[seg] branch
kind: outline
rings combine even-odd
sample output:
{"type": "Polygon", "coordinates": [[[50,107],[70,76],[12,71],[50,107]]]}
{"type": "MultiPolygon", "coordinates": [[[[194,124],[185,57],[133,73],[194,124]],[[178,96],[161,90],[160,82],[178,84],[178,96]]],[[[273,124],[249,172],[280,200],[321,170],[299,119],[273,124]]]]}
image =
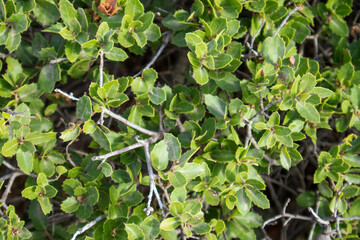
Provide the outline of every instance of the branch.
{"type": "Polygon", "coordinates": [[[3,160],[2,164],[11,170],[21,173],[23,175],[31,176],[32,177],[37,178],[37,175],[32,173],[28,174],[25,173],[19,169],[13,166],[9,163],[7,161],[3,160]]]}
{"type": "Polygon", "coordinates": [[[262,224],[261,228],[265,236],[269,239],[269,238],[266,232],[265,228],[269,223],[277,221],[278,219],[285,218],[289,218],[284,222],[283,226],[286,226],[291,220],[296,219],[308,221],[313,221],[313,218],[305,216],[294,214],[292,214],[286,213],[286,209],[290,201],[290,199],[288,199],[284,206],[282,213],[267,220],[262,224]]]}
{"type": "Polygon", "coordinates": [[[245,123],[250,122],[248,123],[252,123],[256,118],[257,117],[261,114],[263,114],[263,112],[267,111],[269,108],[276,104],[281,102],[283,99],[283,97],[280,98],[280,99],[273,101],[269,103],[264,107],[263,111],[260,111],[258,112],[246,122],[246,121],[245,119],[245,123]]]}
{"type": "Polygon", "coordinates": [[[165,37],[163,42],[162,44],[154,56],[148,64],[140,71],[134,75],[133,74],[133,78],[138,77],[143,72],[147,69],[151,67],[161,54],[164,49],[168,43],[169,42],[170,34],[171,33],[164,33],[165,37]]]}
{"type": "Polygon", "coordinates": [[[252,38],[250,45],[250,48],[253,49],[253,46],[256,38],[261,31],[263,27],[265,24],[265,18],[263,18],[262,21],[262,23],[260,27],[257,31],[252,38]]]}
{"type": "Polygon", "coordinates": [[[21,114],[26,112],[28,111],[18,112],[13,111],[7,107],[6,107],[3,109],[1,110],[3,111],[10,114],[10,115],[18,117],[28,118],[33,119],[38,119],[34,116],[30,116],[24,115],[21,114]]]}
{"type": "Polygon", "coordinates": [[[53,64],[58,63],[69,59],[65,58],[56,58],[58,59],[54,59],[50,61],[50,64],[53,64]]]}
{"type": "Polygon", "coordinates": [[[113,118],[123,123],[132,128],[150,136],[157,137],[159,137],[161,133],[148,130],[133,123],[124,118],[117,114],[116,114],[109,110],[104,107],[102,107],[103,112],[113,118]]]}
{"type": "Polygon", "coordinates": [[[140,147],[145,146],[143,145],[145,144],[137,142],[139,143],[136,143],[127,147],[117,150],[111,152],[103,155],[97,156],[92,157],[92,160],[95,161],[102,160],[118,155],[129,151],[140,147]]]}
{"type": "Polygon", "coordinates": [[[83,233],[92,227],[107,216],[107,214],[103,214],[87,224],[81,228],[77,230],[71,239],[71,240],[75,240],[77,236],[83,233]]]}
{"type": "MultiPolygon", "coordinates": [[[[99,86],[102,87],[103,87],[103,70],[104,60],[103,58],[104,52],[102,49],[99,54],[100,55],[100,59],[99,74],[100,75],[99,78],[99,86]]],[[[101,113],[100,118],[98,122],[101,125],[103,125],[104,121],[104,112],[102,109],[101,113]]]]}
{"type": "Polygon", "coordinates": [[[74,97],[72,93],[68,94],[64,92],[60,89],[56,88],[55,90],[54,88],[54,92],[57,92],[72,100],[77,101],[79,101],[79,98],[74,97]]]}
{"type": "Polygon", "coordinates": [[[15,179],[17,177],[23,174],[20,172],[13,172],[11,177],[10,178],[8,182],[5,190],[0,200],[0,202],[1,202],[5,203],[7,199],[8,195],[10,192],[15,179]]]}
{"type": "Polygon", "coordinates": [[[272,37],[275,37],[281,29],[286,23],[287,21],[294,12],[298,10],[298,6],[297,6],[292,10],[291,10],[283,20],[276,30],[274,34],[273,33],[272,37]]]}
{"type": "Polygon", "coordinates": [[[161,200],[160,196],[157,190],[154,179],[154,175],[151,162],[151,158],[149,148],[149,142],[145,140],[141,140],[138,138],[135,139],[140,143],[143,143],[147,166],[148,170],[149,178],[150,191],[148,197],[147,207],[143,210],[146,212],[146,215],[150,215],[153,210],[153,208],[151,206],[152,199],[154,192],[160,208],[162,212],[162,215],[165,216],[164,209],[165,206],[164,205],[161,200]]]}

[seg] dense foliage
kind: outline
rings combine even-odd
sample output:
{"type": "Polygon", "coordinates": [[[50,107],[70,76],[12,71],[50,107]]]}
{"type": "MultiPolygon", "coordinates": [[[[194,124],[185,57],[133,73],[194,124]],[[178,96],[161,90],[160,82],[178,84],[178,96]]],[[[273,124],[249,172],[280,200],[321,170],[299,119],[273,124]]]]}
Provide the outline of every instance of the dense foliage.
{"type": "Polygon", "coordinates": [[[2,113],[0,121],[0,239],[244,239],[312,239],[316,237],[358,238],[360,226],[360,137],[360,2],[349,0],[196,0],[192,1],[130,0],[93,1],[89,0],[0,0],[0,106],[2,113]]]}

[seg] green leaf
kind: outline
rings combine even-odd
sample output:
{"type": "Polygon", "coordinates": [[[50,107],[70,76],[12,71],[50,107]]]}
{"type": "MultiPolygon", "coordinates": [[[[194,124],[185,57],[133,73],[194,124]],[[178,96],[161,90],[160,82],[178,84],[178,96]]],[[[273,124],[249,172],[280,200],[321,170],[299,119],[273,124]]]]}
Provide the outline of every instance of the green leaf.
{"type": "Polygon", "coordinates": [[[54,87],[56,82],[60,80],[60,69],[58,63],[52,64],[49,63],[43,67],[40,73],[38,82],[40,89],[42,89],[44,91],[49,93],[53,91],[54,87]]]}
{"type": "Polygon", "coordinates": [[[132,17],[132,19],[137,20],[144,12],[144,8],[140,1],[138,0],[129,0],[126,5],[125,8],[125,15],[128,15],[132,17]]]}
{"type": "Polygon", "coordinates": [[[28,26],[28,23],[26,15],[23,13],[17,13],[12,15],[11,16],[11,17],[7,19],[7,22],[12,23],[12,26],[15,32],[16,33],[20,33],[26,30],[28,26]]]}
{"type": "Polygon", "coordinates": [[[193,230],[198,234],[204,234],[210,232],[211,229],[210,226],[206,223],[203,222],[197,225],[192,226],[193,230]]]}
{"type": "Polygon", "coordinates": [[[76,110],[76,117],[78,118],[84,123],[89,120],[91,119],[92,111],[91,99],[87,96],[82,96],[77,103],[76,110]]]}
{"type": "Polygon", "coordinates": [[[29,174],[32,172],[33,168],[33,155],[29,152],[25,152],[23,151],[19,148],[16,153],[16,158],[18,165],[18,166],[24,173],[29,174]]]}
{"type": "Polygon", "coordinates": [[[90,135],[94,140],[95,141],[103,148],[108,151],[111,151],[111,144],[108,138],[102,130],[96,125],[95,124],[95,129],[90,135]]]}
{"type": "Polygon", "coordinates": [[[75,126],[67,129],[63,132],[62,133],[60,137],[64,142],[70,141],[76,139],[80,134],[80,125],[78,124],[75,126]]]}
{"type": "Polygon", "coordinates": [[[34,186],[31,186],[26,188],[21,192],[22,196],[22,197],[32,200],[36,199],[39,195],[40,192],[38,187],[34,186]]]}
{"type": "Polygon", "coordinates": [[[345,80],[346,81],[350,81],[353,78],[354,74],[354,67],[350,62],[341,66],[341,67],[337,74],[337,77],[340,83],[343,84],[345,80]]]}
{"type": "Polygon", "coordinates": [[[173,172],[175,173],[169,172],[168,177],[170,182],[173,187],[181,187],[186,185],[187,181],[185,177],[179,172],[173,172]]]}
{"type": "Polygon", "coordinates": [[[177,227],[181,224],[181,223],[177,217],[170,217],[172,218],[167,218],[162,221],[160,225],[160,229],[165,231],[169,231],[176,228],[177,227]]]}
{"type": "Polygon", "coordinates": [[[281,58],[283,58],[285,51],[285,44],[281,37],[278,35],[274,36],[276,37],[269,37],[264,40],[263,45],[263,53],[265,60],[266,60],[272,64],[276,64],[278,60],[279,56],[281,58]]]}
{"type": "Polygon", "coordinates": [[[204,94],[205,103],[209,112],[213,114],[215,116],[223,119],[226,117],[227,113],[227,106],[225,102],[218,97],[210,94],[204,94]]]}
{"type": "Polygon", "coordinates": [[[79,208],[80,204],[73,195],[72,197],[68,197],[67,199],[62,202],[61,206],[61,210],[67,213],[71,213],[76,211],[79,208]]]}
{"type": "Polygon", "coordinates": [[[59,8],[61,17],[65,24],[65,25],[69,27],[71,31],[75,31],[76,33],[80,32],[81,28],[81,27],[78,21],[77,20],[77,12],[71,3],[67,0],[60,0],[59,3],[59,8]]]}
{"type": "Polygon", "coordinates": [[[153,104],[158,105],[162,103],[166,100],[166,95],[165,91],[161,88],[154,87],[149,93],[149,99],[153,104]]]}
{"type": "Polygon", "coordinates": [[[320,117],[319,113],[315,107],[313,105],[303,101],[297,101],[296,104],[296,108],[299,114],[305,119],[315,123],[320,123],[320,117]]]}
{"type": "Polygon", "coordinates": [[[296,198],[296,200],[297,204],[302,207],[305,208],[314,206],[316,202],[316,194],[315,192],[307,191],[302,193],[296,198]]]}
{"type": "Polygon", "coordinates": [[[360,156],[351,154],[352,153],[347,153],[343,155],[343,159],[345,162],[347,164],[352,167],[360,167],[360,156]]]}
{"type": "Polygon", "coordinates": [[[290,169],[291,165],[291,159],[286,147],[284,147],[281,149],[280,158],[280,162],[283,167],[288,170],[290,169]]]}
{"type": "Polygon", "coordinates": [[[179,139],[171,134],[172,133],[165,133],[164,136],[164,140],[167,146],[168,156],[169,156],[169,160],[173,161],[177,161],[180,159],[181,153],[181,145],[179,139]]]}
{"type": "Polygon", "coordinates": [[[113,47],[110,52],[105,53],[105,57],[110,60],[115,61],[125,61],[128,57],[128,56],[125,51],[124,52],[121,48],[113,47]]]}
{"type": "Polygon", "coordinates": [[[57,7],[53,2],[46,0],[35,0],[36,3],[33,12],[38,21],[44,26],[47,26],[55,23],[60,17],[60,13],[57,7]]]}
{"type": "Polygon", "coordinates": [[[250,186],[245,189],[246,194],[253,203],[259,207],[263,209],[269,208],[270,206],[269,200],[267,198],[263,193],[256,189],[250,186]]]}
{"type": "Polygon", "coordinates": [[[237,199],[236,206],[239,212],[243,215],[244,215],[250,211],[251,206],[251,202],[250,198],[246,195],[245,190],[246,189],[242,188],[236,192],[236,197],[237,199]]]}
{"type": "Polygon", "coordinates": [[[45,215],[51,212],[52,210],[52,206],[50,202],[49,198],[45,197],[40,197],[40,195],[37,199],[40,204],[42,210],[45,215]]]}
{"type": "Polygon", "coordinates": [[[10,28],[7,39],[5,43],[6,48],[8,49],[10,53],[11,53],[16,50],[19,46],[21,42],[21,37],[20,33],[15,33],[17,32],[13,29],[15,28],[10,28]]]}
{"type": "Polygon", "coordinates": [[[125,224],[125,229],[127,233],[128,237],[129,240],[145,240],[145,236],[142,230],[138,225],[134,224],[125,224]]]}
{"type": "Polygon", "coordinates": [[[16,154],[17,150],[19,146],[17,141],[18,140],[14,138],[14,139],[8,141],[3,145],[2,150],[2,155],[6,157],[10,157],[16,154]]]}
{"type": "Polygon", "coordinates": [[[198,176],[202,175],[205,171],[205,169],[204,165],[196,163],[187,163],[182,167],[176,168],[175,171],[177,171],[184,175],[186,178],[187,179],[193,179],[198,176]]]}
{"type": "Polygon", "coordinates": [[[329,24],[330,29],[336,34],[342,37],[347,37],[349,33],[348,25],[347,25],[346,21],[342,18],[334,14],[331,17],[329,24]]]}
{"type": "Polygon", "coordinates": [[[163,170],[167,167],[169,160],[167,145],[164,140],[163,140],[159,142],[155,144],[155,145],[151,152],[151,158],[154,168],[158,171],[163,170]]]}
{"type": "Polygon", "coordinates": [[[91,60],[83,59],[70,66],[72,67],[68,70],[67,74],[74,78],[78,78],[84,75],[86,72],[88,68],[90,61],[91,60]]]}
{"type": "Polygon", "coordinates": [[[68,41],[65,46],[65,51],[66,57],[70,60],[68,61],[72,62],[72,63],[76,61],[79,56],[79,55],[81,51],[81,45],[78,43],[74,41],[68,41]]]}
{"type": "Polygon", "coordinates": [[[91,186],[86,189],[86,201],[85,199],[86,204],[91,205],[89,206],[93,206],[98,202],[99,198],[99,193],[97,188],[92,186],[91,186]]]}

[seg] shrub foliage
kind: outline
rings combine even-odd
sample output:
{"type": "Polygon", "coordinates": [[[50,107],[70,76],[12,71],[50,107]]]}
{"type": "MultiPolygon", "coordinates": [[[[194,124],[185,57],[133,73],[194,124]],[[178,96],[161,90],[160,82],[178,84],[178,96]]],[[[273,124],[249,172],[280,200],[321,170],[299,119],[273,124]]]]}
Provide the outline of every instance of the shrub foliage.
{"type": "Polygon", "coordinates": [[[0,102],[2,114],[0,121],[0,194],[0,239],[223,239],[280,239],[280,234],[291,239],[300,236],[310,239],[314,237],[358,238],[360,214],[360,140],[359,136],[360,126],[360,1],[344,0],[310,1],[300,0],[215,0],[169,1],[112,0],[102,1],[80,0],[0,0],[0,102]]]}

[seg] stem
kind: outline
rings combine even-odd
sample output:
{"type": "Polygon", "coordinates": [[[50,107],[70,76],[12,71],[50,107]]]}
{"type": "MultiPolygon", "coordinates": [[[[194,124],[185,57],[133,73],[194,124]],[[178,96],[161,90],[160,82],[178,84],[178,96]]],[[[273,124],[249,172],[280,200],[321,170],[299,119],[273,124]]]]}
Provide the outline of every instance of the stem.
{"type": "Polygon", "coordinates": [[[103,112],[113,118],[123,123],[132,128],[150,136],[154,136],[152,137],[159,136],[160,134],[160,133],[149,130],[148,130],[133,123],[124,118],[117,114],[116,114],[109,110],[104,107],[102,107],[103,112]]]}
{"type": "Polygon", "coordinates": [[[137,77],[141,74],[147,69],[150,68],[161,54],[164,49],[168,43],[169,41],[170,35],[169,33],[165,33],[165,37],[163,42],[162,44],[154,56],[148,64],[141,70],[133,76],[133,78],[137,77]]]}
{"type": "Polygon", "coordinates": [[[291,10],[283,20],[276,30],[274,34],[273,33],[272,37],[275,37],[281,29],[286,23],[287,21],[294,12],[298,10],[298,6],[297,6],[292,10],[291,10]]]}

